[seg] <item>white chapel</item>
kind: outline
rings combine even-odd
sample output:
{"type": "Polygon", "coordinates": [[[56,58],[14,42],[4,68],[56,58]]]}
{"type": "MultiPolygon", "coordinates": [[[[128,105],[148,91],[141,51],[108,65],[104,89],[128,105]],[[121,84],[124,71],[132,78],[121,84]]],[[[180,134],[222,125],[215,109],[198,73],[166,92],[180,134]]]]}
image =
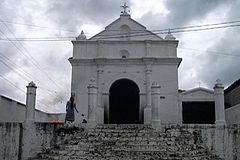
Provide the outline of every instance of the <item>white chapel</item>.
{"type": "MultiPolygon", "coordinates": [[[[87,118],[91,122],[103,124],[140,124],[159,123],[182,123],[182,113],[178,98],[178,68],[182,59],[177,57],[177,52],[178,40],[175,39],[170,32],[163,38],[146,29],[146,27],[132,19],[125,9],[118,18],[110,24],[101,32],[87,40],[83,31],[73,42],[73,55],[69,60],[72,66],[72,79],[71,90],[75,97],[77,106],[79,109],[87,118]]],[[[76,121],[80,122],[82,117],[76,115],[76,121]]]]}

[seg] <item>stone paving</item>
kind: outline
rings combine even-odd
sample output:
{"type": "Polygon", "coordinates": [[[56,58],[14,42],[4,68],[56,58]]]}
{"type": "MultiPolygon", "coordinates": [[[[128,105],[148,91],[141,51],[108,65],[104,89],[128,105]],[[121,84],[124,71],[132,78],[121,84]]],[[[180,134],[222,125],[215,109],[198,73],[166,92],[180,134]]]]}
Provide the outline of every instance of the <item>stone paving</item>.
{"type": "Polygon", "coordinates": [[[192,131],[192,133],[179,127],[174,127],[164,128],[160,131],[153,130],[150,125],[99,125],[93,129],[86,129],[74,126],[70,127],[66,126],[58,129],[58,134],[63,140],[63,142],[54,148],[43,153],[38,154],[38,158],[32,158],[32,160],[221,160],[219,157],[209,152],[206,146],[202,143],[199,130],[192,131]]]}

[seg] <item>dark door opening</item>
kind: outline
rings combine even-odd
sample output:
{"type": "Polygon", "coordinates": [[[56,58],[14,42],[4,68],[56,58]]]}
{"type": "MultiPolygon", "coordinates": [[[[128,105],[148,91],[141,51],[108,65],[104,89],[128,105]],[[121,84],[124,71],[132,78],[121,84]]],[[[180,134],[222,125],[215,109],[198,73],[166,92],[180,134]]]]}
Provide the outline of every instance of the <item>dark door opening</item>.
{"type": "Polygon", "coordinates": [[[214,102],[183,102],[182,105],[183,106],[182,110],[183,124],[214,124],[215,122],[215,106],[214,102]]]}
{"type": "Polygon", "coordinates": [[[138,124],[139,122],[139,89],[136,83],[130,80],[126,79],[122,79],[115,82],[114,82],[110,88],[109,103],[109,123],[112,124],[138,124]]]}

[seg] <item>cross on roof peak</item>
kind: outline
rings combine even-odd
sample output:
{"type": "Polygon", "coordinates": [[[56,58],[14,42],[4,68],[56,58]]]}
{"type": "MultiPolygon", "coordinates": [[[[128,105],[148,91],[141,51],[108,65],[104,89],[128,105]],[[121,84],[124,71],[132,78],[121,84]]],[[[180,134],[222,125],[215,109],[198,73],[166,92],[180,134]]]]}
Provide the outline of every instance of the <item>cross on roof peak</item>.
{"type": "Polygon", "coordinates": [[[123,8],[122,14],[123,13],[127,13],[126,10],[126,9],[130,7],[128,5],[127,7],[126,1],[123,6],[119,6],[123,8]]]}

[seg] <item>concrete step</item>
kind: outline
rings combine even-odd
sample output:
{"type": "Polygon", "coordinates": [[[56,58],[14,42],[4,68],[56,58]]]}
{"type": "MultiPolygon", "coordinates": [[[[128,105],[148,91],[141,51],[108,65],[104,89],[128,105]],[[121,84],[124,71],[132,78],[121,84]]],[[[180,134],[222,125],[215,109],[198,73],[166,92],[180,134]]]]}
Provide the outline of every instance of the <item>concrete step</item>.
{"type": "Polygon", "coordinates": [[[44,159],[49,160],[84,160],[131,160],[177,160],[219,160],[221,159],[209,152],[207,148],[198,138],[198,133],[192,133],[180,128],[166,128],[161,132],[153,130],[150,125],[119,125],[111,124],[109,125],[98,125],[93,129],[86,129],[73,126],[60,128],[58,134],[63,139],[63,143],[58,146],[58,148],[52,149],[47,153],[40,153],[36,160],[44,159]]]}

